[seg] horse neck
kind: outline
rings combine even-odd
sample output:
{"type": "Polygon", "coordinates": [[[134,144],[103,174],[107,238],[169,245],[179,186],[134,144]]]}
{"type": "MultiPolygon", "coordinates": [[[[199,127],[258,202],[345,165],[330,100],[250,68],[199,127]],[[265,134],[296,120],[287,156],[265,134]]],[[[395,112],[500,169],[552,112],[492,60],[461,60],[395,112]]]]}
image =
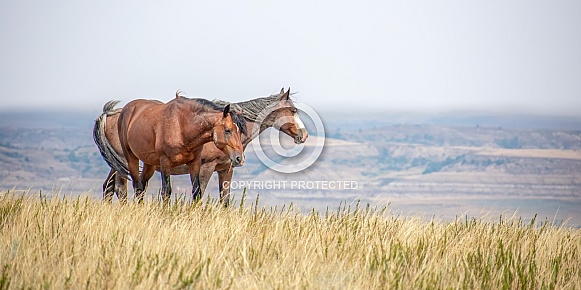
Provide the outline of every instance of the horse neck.
{"type": "Polygon", "coordinates": [[[247,128],[250,136],[243,136],[242,141],[244,148],[254,139],[261,133],[268,128],[272,127],[274,125],[266,118],[262,118],[259,113],[267,107],[272,106],[279,100],[277,99],[271,99],[265,103],[262,98],[238,103],[234,104],[239,106],[245,119],[247,128]],[[262,119],[262,123],[258,123],[257,119],[262,119]]]}
{"type": "Polygon", "coordinates": [[[222,114],[214,112],[200,112],[195,114],[196,118],[186,118],[186,123],[189,128],[194,128],[194,130],[190,129],[191,130],[184,131],[184,136],[187,141],[187,143],[194,147],[201,146],[206,143],[212,141],[213,137],[213,132],[214,124],[218,121],[222,114]]]}
{"type": "Polygon", "coordinates": [[[266,122],[261,123],[263,124],[256,123],[258,122],[246,120],[246,125],[250,136],[244,135],[242,139],[242,143],[244,148],[261,133],[268,128],[272,127],[273,125],[266,122]]]}

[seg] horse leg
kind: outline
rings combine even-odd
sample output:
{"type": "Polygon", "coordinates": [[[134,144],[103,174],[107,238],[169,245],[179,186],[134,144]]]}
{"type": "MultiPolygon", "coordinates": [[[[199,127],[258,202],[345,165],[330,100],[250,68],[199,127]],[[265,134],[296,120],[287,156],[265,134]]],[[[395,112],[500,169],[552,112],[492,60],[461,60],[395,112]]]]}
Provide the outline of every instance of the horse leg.
{"type": "Polygon", "coordinates": [[[132,184],[134,191],[135,199],[138,200],[137,196],[138,197],[141,196],[143,190],[140,186],[139,175],[140,175],[139,168],[139,160],[134,154],[129,151],[128,152],[123,154],[125,155],[127,160],[128,168],[129,173],[132,180],[132,184]]]}
{"type": "Polygon", "coordinates": [[[199,176],[200,182],[200,186],[202,194],[205,193],[206,188],[213,173],[215,169],[216,163],[217,162],[208,162],[210,163],[205,163],[201,165],[199,176]]]}
{"type": "Polygon", "coordinates": [[[192,185],[192,193],[193,201],[198,201],[202,198],[202,193],[200,185],[200,180],[199,176],[201,164],[201,158],[195,158],[194,160],[187,164],[190,170],[190,178],[192,185]]]}
{"type": "Polygon", "coordinates": [[[232,178],[233,174],[233,170],[234,169],[230,168],[222,171],[218,171],[219,183],[220,196],[220,200],[224,207],[228,207],[229,206],[230,198],[230,185],[232,178]]]}
{"type": "Polygon", "coordinates": [[[152,177],[155,172],[156,166],[152,166],[147,164],[144,164],[142,171],[139,177],[139,183],[138,181],[140,191],[138,196],[136,190],[136,196],[135,198],[139,201],[137,202],[142,203],[145,195],[145,191],[146,191],[149,179],[152,177]]]}
{"type": "Polygon", "coordinates": [[[115,190],[120,203],[122,204],[126,204],[127,202],[127,182],[128,180],[120,175],[120,174],[116,173],[115,176],[115,190]]]}
{"type": "Polygon", "coordinates": [[[164,204],[169,203],[170,201],[172,189],[171,184],[171,165],[170,161],[167,157],[162,155],[161,157],[160,155],[160,168],[162,183],[161,193],[164,204]]]}
{"type": "Polygon", "coordinates": [[[164,204],[168,204],[171,200],[171,193],[172,189],[171,184],[171,175],[162,173],[162,186],[161,193],[163,201],[164,204]]]}
{"type": "Polygon", "coordinates": [[[111,169],[104,183],[103,184],[103,201],[105,202],[112,203],[112,199],[114,192],[115,184],[115,176],[114,176],[116,172],[112,169],[111,169]]]}

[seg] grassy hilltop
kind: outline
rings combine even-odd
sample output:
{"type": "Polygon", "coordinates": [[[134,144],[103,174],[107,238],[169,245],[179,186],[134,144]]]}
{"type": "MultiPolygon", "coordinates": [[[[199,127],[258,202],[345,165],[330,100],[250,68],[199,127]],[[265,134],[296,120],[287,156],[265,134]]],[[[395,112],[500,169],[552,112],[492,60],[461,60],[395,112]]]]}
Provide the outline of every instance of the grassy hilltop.
{"type": "Polygon", "coordinates": [[[581,289],[581,230],[555,226],[546,221],[524,222],[515,218],[499,217],[495,222],[461,218],[453,222],[427,221],[393,215],[386,210],[356,204],[324,213],[301,213],[292,208],[265,209],[255,205],[238,205],[225,209],[209,201],[192,205],[176,203],[167,209],[152,200],[143,204],[111,205],[87,198],[41,198],[0,192],[0,289],[42,288],[55,289],[163,289],[186,288],[279,289],[381,289],[456,288],[481,289],[581,289]]]}

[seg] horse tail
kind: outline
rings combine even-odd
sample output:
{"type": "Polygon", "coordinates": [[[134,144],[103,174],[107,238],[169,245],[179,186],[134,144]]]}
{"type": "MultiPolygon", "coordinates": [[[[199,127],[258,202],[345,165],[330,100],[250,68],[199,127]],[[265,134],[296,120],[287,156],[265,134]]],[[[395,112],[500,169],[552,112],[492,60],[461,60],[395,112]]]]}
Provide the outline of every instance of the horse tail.
{"type": "Polygon", "coordinates": [[[107,116],[118,114],[122,110],[113,108],[120,102],[118,101],[108,101],[103,108],[103,113],[99,115],[95,121],[93,132],[93,139],[106,163],[114,170],[128,179],[129,173],[126,159],[118,154],[113,148],[106,137],[105,133],[106,121],[107,116]]]}
{"type": "Polygon", "coordinates": [[[103,107],[103,114],[105,114],[108,116],[114,115],[120,113],[120,111],[123,109],[119,108],[115,109],[115,106],[121,101],[117,101],[111,100],[112,101],[108,101],[103,107]]]}

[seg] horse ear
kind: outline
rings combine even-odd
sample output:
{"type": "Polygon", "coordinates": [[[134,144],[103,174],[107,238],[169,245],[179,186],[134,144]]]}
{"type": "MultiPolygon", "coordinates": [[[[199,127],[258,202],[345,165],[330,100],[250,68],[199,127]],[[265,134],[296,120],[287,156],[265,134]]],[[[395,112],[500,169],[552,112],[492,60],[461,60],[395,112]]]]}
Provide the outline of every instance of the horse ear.
{"type": "Polygon", "coordinates": [[[224,107],[223,116],[224,118],[227,117],[230,111],[230,104],[229,104],[224,107]]]}
{"type": "Polygon", "coordinates": [[[283,94],[284,92],[284,88],[285,87],[281,88],[281,90],[279,94],[283,94]]]}
{"type": "MultiPolygon", "coordinates": [[[[288,91],[281,96],[281,101],[284,101],[289,100],[290,96],[290,86],[288,90],[288,91]]],[[[284,90],[283,91],[284,93],[284,90]]]]}

